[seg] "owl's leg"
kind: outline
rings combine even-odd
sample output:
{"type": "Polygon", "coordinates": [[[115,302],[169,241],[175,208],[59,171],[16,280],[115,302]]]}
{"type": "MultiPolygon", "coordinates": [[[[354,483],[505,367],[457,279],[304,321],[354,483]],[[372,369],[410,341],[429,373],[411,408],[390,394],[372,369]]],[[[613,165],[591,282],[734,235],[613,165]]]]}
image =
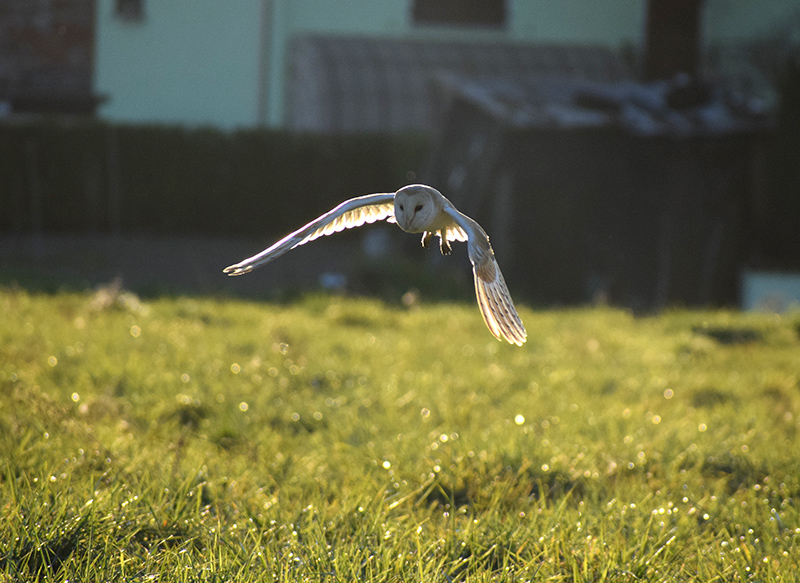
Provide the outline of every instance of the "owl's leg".
{"type": "Polygon", "coordinates": [[[440,238],[440,250],[443,255],[449,255],[452,249],[446,237],[446,231],[441,229],[438,233],[440,238]]]}
{"type": "Polygon", "coordinates": [[[433,233],[431,232],[425,231],[423,234],[421,244],[422,242],[422,247],[426,249],[429,248],[431,239],[432,239],[433,233]]]}

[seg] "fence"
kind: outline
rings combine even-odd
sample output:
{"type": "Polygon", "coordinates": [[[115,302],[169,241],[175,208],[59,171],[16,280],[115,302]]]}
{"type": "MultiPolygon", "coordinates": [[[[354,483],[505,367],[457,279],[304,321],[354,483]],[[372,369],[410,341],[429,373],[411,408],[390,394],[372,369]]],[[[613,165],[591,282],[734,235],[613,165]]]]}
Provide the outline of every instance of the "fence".
{"type": "Polygon", "coordinates": [[[323,136],[264,130],[246,130],[227,133],[209,129],[187,129],[174,127],[113,125],[94,121],[70,122],[44,121],[0,124],[0,231],[11,233],[45,232],[50,233],[137,233],[203,235],[280,235],[350,196],[395,189],[407,183],[426,155],[427,141],[418,135],[395,136],[368,134],[323,136]]]}

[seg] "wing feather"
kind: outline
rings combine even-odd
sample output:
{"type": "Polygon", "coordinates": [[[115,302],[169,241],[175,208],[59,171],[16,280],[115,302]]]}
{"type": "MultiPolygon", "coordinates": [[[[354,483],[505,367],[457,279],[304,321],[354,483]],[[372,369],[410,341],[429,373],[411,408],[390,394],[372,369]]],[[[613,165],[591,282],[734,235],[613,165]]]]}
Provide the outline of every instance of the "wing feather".
{"type": "Polygon", "coordinates": [[[476,276],[475,283],[476,295],[481,314],[487,327],[494,337],[499,340],[503,339],[500,326],[491,309],[490,305],[490,301],[487,297],[485,286],[480,285],[480,281],[476,276]]]}
{"type": "Polygon", "coordinates": [[[225,268],[223,272],[231,276],[241,275],[250,272],[255,268],[271,261],[290,250],[323,236],[383,220],[394,223],[394,193],[379,193],[349,199],[338,206],[285,237],[258,254],[225,268]]]}
{"type": "Polygon", "coordinates": [[[520,346],[526,341],[527,333],[514,305],[506,284],[496,260],[487,235],[477,222],[460,212],[450,204],[444,206],[444,211],[451,216],[463,233],[467,235],[468,253],[473,266],[473,270],[477,301],[485,323],[492,334],[499,339],[504,339],[510,343],[520,346]]]}
{"type": "Polygon", "coordinates": [[[514,307],[501,273],[497,269],[498,278],[492,282],[485,282],[479,278],[478,286],[484,290],[484,295],[488,300],[485,306],[492,314],[499,326],[505,339],[510,342],[519,345],[525,342],[526,334],[524,327],[514,307]]]}
{"type": "Polygon", "coordinates": [[[446,237],[447,241],[468,242],[468,235],[462,228],[457,225],[451,225],[446,228],[446,237]]]}

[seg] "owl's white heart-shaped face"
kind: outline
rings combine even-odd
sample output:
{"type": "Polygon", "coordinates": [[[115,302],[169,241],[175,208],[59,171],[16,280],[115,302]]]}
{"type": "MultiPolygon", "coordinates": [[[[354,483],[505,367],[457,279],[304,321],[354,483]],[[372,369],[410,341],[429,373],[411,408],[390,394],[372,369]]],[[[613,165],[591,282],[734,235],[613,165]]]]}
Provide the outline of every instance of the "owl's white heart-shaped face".
{"type": "Polygon", "coordinates": [[[409,185],[397,191],[394,200],[394,213],[396,222],[400,228],[407,232],[418,233],[431,230],[440,210],[436,204],[436,200],[430,188],[422,185],[409,185]]]}

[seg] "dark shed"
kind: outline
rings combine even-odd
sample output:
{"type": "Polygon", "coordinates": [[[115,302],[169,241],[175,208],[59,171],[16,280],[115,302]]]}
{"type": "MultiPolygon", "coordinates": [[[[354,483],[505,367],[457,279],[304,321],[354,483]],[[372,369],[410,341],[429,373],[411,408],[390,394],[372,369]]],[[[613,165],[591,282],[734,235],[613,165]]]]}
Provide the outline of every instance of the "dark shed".
{"type": "Polygon", "coordinates": [[[710,86],[693,86],[680,79],[667,83],[640,84],[632,81],[598,82],[568,78],[470,78],[444,74],[437,79],[437,93],[446,113],[425,179],[440,188],[458,207],[485,225],[510,285],[534,303],[553,304],[605,300],[643,310],[672,305],[730,304],[737,300],[738,276],[752,240],[752,216],[758,207],[763,137],[769,121],[756,102],[735,101],[710,86]]]}

